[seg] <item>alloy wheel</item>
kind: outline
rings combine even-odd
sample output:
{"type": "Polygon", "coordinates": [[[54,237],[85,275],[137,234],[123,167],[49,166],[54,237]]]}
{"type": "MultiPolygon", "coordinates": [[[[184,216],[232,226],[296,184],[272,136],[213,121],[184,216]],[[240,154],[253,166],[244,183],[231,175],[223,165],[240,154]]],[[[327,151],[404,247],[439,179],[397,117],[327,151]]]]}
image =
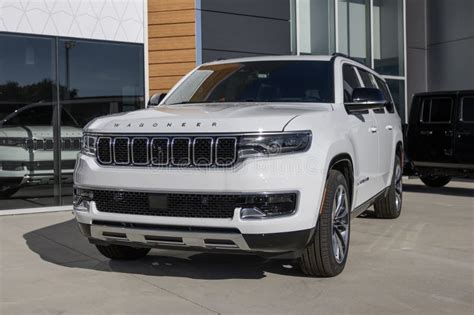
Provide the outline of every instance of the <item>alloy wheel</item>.
{"type": "Polygon", "coordinates": [[[401,211],[402,203],[403,184],[402,183],[402,172],[400,163],[397,163],[395,170],[395,198],[396,208],[399,213],[401,211]]]}
{"type": "Polygon", "coordinates": [[[344,260],[348,250],[349,230],[349,212],[348,195],[344,186],[341,185],[336,188],[335,196],[333,202],[333,209],[332,214],[333,218],[332,223],[332,243],[333,253],[334,257],[338,263],[342,263],[344,260]]]}

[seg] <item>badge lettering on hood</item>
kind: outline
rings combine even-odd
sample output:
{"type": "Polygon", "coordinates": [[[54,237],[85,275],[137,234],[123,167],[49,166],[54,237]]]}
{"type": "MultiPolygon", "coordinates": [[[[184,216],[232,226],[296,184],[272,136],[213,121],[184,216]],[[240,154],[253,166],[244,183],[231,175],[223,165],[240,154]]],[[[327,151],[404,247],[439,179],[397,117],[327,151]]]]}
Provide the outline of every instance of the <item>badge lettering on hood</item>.
{"type": "MultiPolygon", "coordinates": [[[[177,125],[181,125],[179,126],[184,127],[191,126],[201,128],[207,126],[201,122],[197,122],[194,124],[188,124],[187,122],[183,122],[180,124],[175,124],[177,125]]],[[[150,127],[156,128],[160,126],[165,126],[169,128],[173,126],[173,123],[169,122],[165,123],[161,123],[153,122],[155,123],[149,124],[150,127]]],[[[135,125],[141,128],[148,126],[144,122],[140,122],[135,125]]],[[[134,127],[134,124],[130,123],[123,125],[128,128],[134,127]]],[[[217,127],[217,122],[212,122],[211,124],[210,122],[210,127],[217,127]]],[[[119,123],[114,123],[114,128],[118,128],[122,125],[119,123]]]]}

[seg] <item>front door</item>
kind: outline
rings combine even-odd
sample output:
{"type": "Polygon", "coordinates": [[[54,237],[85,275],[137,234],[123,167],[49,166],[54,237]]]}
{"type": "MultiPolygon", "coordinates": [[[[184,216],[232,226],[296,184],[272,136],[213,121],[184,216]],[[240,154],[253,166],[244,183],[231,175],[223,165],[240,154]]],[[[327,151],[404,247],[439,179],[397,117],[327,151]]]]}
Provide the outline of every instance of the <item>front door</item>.
{"type": "Polygon", "coordinates": [[[416,131],[416,140],[412,143],[417,146],[413,150],[413,159],[415,163],[421,166],[432,166],[438,164],[453,163],[454,159],[453,128],[455,96],[433,96],[431,97],[425,97],[422,102],[418,127],[416,131]]]}
{"type": "MultiPolygon", "coordinates": [[[[363,111],[349,115],[348,123],[351,131],[350,136],[352,143],[354,144],[355,154],[354,160],[356,171],[354,175],[355,189],[356,194],[354,208],[369,200],[377,192],[381,189],[378,179],[378,173],[379,147],[377,131],[378,127],[372,110],[368,111],[363,111]]],[[[344,102],[352,102],[352,93],[355,88],[362,87],[362,82],[355,68],[352,65],[346,64],[343,67],[344,102]]]]}
{"type": "Polygon", "coordinates": [[[474,93],[467,93],[465,94],[461,94],[459,98],[459,108],[457,117],[459,117],[459,121],[456,125],[454,138],[455,144],[454,148],[455,162],[461,164],[474,165],[474,93]]]}

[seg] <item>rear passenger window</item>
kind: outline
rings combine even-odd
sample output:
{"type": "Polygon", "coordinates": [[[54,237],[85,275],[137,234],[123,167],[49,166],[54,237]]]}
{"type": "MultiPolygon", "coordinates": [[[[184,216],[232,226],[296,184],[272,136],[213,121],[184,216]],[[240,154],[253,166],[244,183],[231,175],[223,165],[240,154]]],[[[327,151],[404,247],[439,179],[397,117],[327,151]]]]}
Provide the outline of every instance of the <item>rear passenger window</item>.
{"type": "Polygon", "coordinates": [[[461,118],[463,122],[470,122],[474,123],[474,97],[463,97],[462,100],[461,114],[461,118]]]}
{"type": "Polygon", "coordinates": [[[349,65],[344,65],[343,68],[343,74],[344,96],[344,102],[351,102],[352,100],[352,93],[355,88],[357,88],[361,87],[358,76],[357,75],[353,66],[349,65]]]}
{"type": "Polygon", "coordinates": [[[425,99],[423,102],[421,115],[420,120],[425,123],[450,123],[451,119],[452,108],[453,102],[451,98],[446,98],[441,97],[437,98],[425,99]]]}

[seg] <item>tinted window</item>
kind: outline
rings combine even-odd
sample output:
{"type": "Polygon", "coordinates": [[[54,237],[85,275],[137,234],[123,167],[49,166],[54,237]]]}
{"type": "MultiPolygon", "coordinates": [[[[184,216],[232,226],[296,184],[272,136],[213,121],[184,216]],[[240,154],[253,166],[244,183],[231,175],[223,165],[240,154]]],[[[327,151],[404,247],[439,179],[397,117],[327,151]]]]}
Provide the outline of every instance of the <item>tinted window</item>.
{"type": "Polygon", "coordinates": [[[474,122],[474,97],[464,97],[462,100],[462,120],[465,122],[474,122]]]}
{"type": "Polygon", "coordinates": [[[374,77],[379,89],[383,92],[385,100],[387,101],[387,103],[386,107],[389,113],[394,113],[394,106],[392,98],[390,92],[386,83],[378,77],[374,76],[374,77]]]}
{"type": "Polygon", "coordinates": [[[366,71],[361,69],[358,69],[359,73],[361,77],[365,87],[373,88],[377,88],[374,84],[371,78],[372,75],[366,71]]]}
{"type": "Polygon", "coordinates": [[[425,99],[423,102],[421,117],[421,121],[427,123],[448,123],[451,121],[452,103],[452,98],[432,98],[430,99],[425,99]]]}
{"type": "Polygon", "coordinates": [[[184,81],[169,97],[165,104],[215,102],[333,102],[332,69],[330,62],[322,61],[261,61],[255,62],[232,63],[202,66],[184,81]]]}
{"type": "Polygon", "coordinates": [[[343,73],[344,95],[344,102],[348,102],[352,101],[352,93],[355,88],[357,88],[361,87],[361,85],[358,77],[353,66],[348,65],[344,65],[343,68],[343,73]]]}
{"type": "Polygon", "coordinates": [[[390,91],[394,104],[394,105],[397,109],[397,111],[403,121],[405,121],[405,81],[403,80],[391,79],[387,79],[386,81],[390,91]]]}

